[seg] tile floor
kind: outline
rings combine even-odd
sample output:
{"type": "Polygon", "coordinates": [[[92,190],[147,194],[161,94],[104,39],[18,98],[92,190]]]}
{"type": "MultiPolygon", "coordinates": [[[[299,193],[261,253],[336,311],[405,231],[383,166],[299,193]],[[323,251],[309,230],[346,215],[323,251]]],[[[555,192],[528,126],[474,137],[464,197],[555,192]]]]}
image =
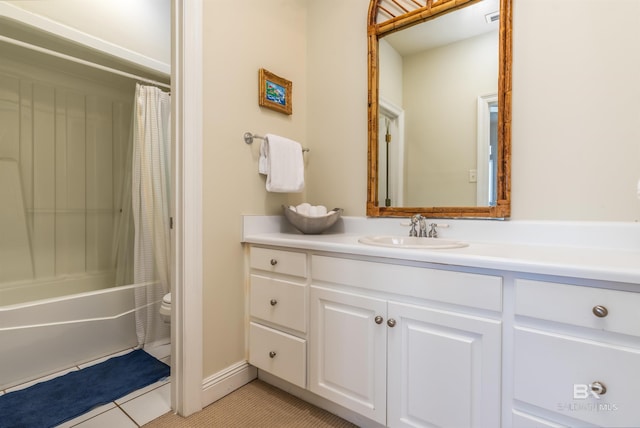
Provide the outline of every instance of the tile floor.
{"type": "MultiPolygon", "coordinates": [[[[68,428],[72,427],[85,428],[137,428],[155,419],[171,410],[170,385],[170,380],[166,379],[155,383],[132,393],[106,405],[95,408],[89,412],[59,426],[58,428],[68,428]]],[[[63,375],[71,371],[80,369],[103,361],[111,357],[121,355],[133,350],[128,349],[123,351],[46,377],[10,388],[0,393],[13,391],[25,388],[39,382],[63,375]]],[[[166,363],[170,365],[170,345],[162,345],[145,351],[166,363]]]]}

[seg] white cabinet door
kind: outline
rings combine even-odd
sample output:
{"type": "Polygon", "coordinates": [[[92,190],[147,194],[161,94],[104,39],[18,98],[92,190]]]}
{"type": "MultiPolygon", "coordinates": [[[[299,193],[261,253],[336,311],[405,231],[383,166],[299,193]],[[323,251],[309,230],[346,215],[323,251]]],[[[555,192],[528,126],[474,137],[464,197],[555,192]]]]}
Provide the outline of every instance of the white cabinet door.
{"type": "Polygon", "coordinates": [[[501,343],[501,321],[406,304],[388,302],[388,318],[395,321],[395,326],[388,329],[388,427],[500,427],[501,343]]]}
{"type": "Polygon", "coordinates": [[[640,412],[638,408],[638,397],[640,397],[639,369],[640,365],[640,349],[611,344],[522,326],[516,326],[514,337],[514,399],[562,414],[580,421],[576,426],[584,426],[584,422],[605,427],[640,427],[640,412]]]}
{"type": "Polygon", "coordinates": [[[310,391],[385,425],[386,421],[386,339],[387,332],[386,317],[386,301],[351,293],[338,291],[312,286],[310,293],[311,311],[309,344],[310,360],[310,391]]]}

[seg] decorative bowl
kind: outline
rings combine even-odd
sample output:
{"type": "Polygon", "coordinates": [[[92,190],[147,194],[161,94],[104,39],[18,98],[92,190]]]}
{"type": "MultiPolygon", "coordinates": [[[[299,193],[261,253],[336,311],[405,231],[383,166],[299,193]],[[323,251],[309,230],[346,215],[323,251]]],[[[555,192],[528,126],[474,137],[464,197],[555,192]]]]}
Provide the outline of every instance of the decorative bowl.
{"type": "Polygon", "coordinates": [[[297,229],[304,234],[320,234],[335,224],[336,222],[341,216],[343,209],[339,208],[334,208],[325,215],[316,217],[306,216],[294,211],[288,206],[283,206],[284,217],[297,229]]]}

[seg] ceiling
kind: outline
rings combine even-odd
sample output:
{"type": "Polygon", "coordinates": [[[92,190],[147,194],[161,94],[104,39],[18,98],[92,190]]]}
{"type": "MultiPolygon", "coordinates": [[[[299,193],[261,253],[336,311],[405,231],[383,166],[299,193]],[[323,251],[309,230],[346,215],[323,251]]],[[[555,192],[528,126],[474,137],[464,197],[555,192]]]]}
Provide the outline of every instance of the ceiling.
{"type": "Polygon", "coordinates": [[[488,24],[485,15],[498,13],[500,9],[500,0],[483,0],[464,8],[448,13],[437,18],[385,36],[384,39],[391,44],[398,53],[403,56],[445,45],[461,40],[477,36],[485,33],[499,30],[499,20],[488,24]]]}

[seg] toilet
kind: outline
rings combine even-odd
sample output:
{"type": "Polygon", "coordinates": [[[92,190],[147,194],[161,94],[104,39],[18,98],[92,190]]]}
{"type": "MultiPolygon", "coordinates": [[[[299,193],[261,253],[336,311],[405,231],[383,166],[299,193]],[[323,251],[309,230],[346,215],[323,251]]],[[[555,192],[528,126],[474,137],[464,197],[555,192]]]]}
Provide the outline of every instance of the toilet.
{"type": "Polygon", "coordinates": [[[167,293],[167,294],[163,296],[162,302],[159,311],[161,317],[165,323],[170,323],[171,321],[171,293],[167,293]]]}

